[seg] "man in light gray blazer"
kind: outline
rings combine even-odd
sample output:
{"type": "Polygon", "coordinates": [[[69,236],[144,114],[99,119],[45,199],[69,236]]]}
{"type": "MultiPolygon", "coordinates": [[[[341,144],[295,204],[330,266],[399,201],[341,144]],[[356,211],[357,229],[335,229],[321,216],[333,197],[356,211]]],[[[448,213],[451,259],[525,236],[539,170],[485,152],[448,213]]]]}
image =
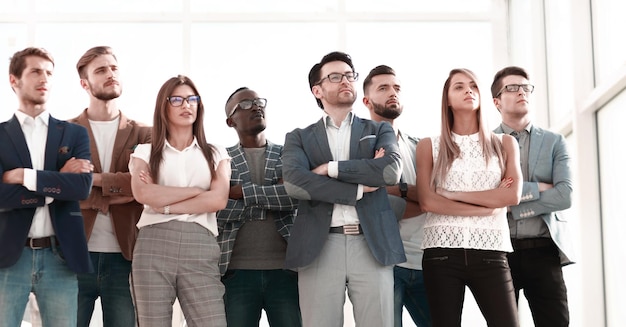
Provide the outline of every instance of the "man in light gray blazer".
{"type": "Polygon", "coordinates": [[[571,204],[572,183],[570,168],[570,160],[564,136],[534,126],[530,121],[530,97],[535,87],[530,84],[528,74],[522,67],[509,66],[496,73],[491,87],[494,103],[502,117],[502,123],[494,132],[511,134],[517,138],[520,146],[520,160],[524,179],[522,198],[519,205],[511,207],[508,216],[514,252],[508,258],[517,298],[519,298],[519,290],[523,289],[531,310],[535,326],[548,326],[553,327],[569,325],[569,316],[566,287],[561,270],[562,266],[573,263],[572,245],[567,230],[568,224],[561,211],[569,208],[571,204]]]}
{"type": "Polygon", "coordinates": [[[395,214],[390,206],[385,185],[398,185],[402,168],[396,137],[391,125],[386,122],[380,123],[357,117],[352,113],[352,106],[356,99],[355,82],[358,78],[349,55],[339,52],[332,52],[323,57],[321,61],[313,66],[309,74],[309,82],[311,90],[323,112],[323,119],[303,129],[297,129],[287,134],[283,154],[284,185],[288,194],[300,201],[287,250],[286,267],[298,270],[300,304],[304,327],[342,327],[346,287],[353,306],[356,326],[393,327],[393,265],[406,260],[395,214]]]}

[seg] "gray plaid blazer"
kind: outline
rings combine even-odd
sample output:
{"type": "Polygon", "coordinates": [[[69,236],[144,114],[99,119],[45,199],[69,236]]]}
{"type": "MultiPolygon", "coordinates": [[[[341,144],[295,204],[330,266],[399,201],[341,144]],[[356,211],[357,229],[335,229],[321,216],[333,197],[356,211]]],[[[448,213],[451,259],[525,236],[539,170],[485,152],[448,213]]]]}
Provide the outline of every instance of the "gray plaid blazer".
{"type": "Polygon", "coordinates": [[[243,147],[239,144],[226,149],[231,158],[231,178],[230,185],[242,184],[243,199],[235,200],[229,199],[226,208],[217,212],[217,218],[219,233],[217,239],[221,249],[221,255],[219,264],[221,273],[225,273],[229,264],[238,231],[246,221],[266,219],[266,214],[268,210],[276,211],[275,218],[276,229],[284,239],[288,240],[296,213],[297,201],[288,196],[282,183],[282,154],[283,146],[272,143],[268,141],[266,149],[265,168],[265,176],[263,185],[252,184],[249,167],[244,154],[243,147]]]}

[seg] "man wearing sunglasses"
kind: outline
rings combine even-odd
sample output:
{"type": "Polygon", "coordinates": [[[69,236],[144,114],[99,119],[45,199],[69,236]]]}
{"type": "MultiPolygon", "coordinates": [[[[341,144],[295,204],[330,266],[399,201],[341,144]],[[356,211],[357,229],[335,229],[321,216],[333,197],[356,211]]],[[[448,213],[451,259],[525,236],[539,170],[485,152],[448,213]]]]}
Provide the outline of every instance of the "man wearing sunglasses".
{"type": "Polygon", "coordinates": [[[77,117],[70,121],[87,128],[90,140],[91,160],[94,164],[93,183],[89,198],[81,202],[81,208],[84,218],[90,256],[94,266],[94,273],[78,274],[79,291],[78,298],[78,327],[89,327],[96,299],[100,297],[102,305],[103,319],[107,326],[135,326],[135,315],[129,287],[129,277],[133,250],[137,234],[136,226],[143,209],[143,205],[135,201],[131,190],[128,166],[130,155],[137,144],[150,143],[152,129],[126,117],[117,107],[116,100],[122,92],[118,63],[112,49],[106,46],[97,46],[86,51],[76,64],[81,86],[89,95],[89,106],[77,117]]]}
{"type": "Polygon", "coordinates": [[[225,287],[225,305],[227,322],[229,327],[244,327],[259,326],[261,311],[265,311],[271,327],[297,327],[302,325],[298,300],[298,285],[296,272],[284,269],[284,263],[287,244],[296,211],[296,201],[287,195],[282,179],[282,155],[283,147],[268,141],[265,137],[266,122],[265,115],[267,100],[259,97],[256,92],[244,86],[234,91],[225,104],[226,124],[237,132],[240,143],[227,149],[231,159],[231,174],[229,198],[227,207],[217,213],[219,231],[218,242],[221,248],[220,269],[225,287]]]}
{"type": "Polygon", "coordinates": [[[528,74],[523,68],[512,66],[501,69],[495,74],[491,89],[494,103],[502,117],[502,123],[494,132],[511,134],[517,138],[520,146],[520,162],[524,179],[522,196],[520,204],[509,208],[508,219],[514,252],[507,255],[517,299],[522,288],[529,303],[535,326],[557,327],[569,325],[569,316],[566,287],[562,272],[562,266],[573,263],[572,246],[567,229],[567,223],[561,211],[568,209],[571,205],[572,182],[570,168],[570,159],[565,140],[563,136],[535,126],[530,120],[531,95],[535,87],[530,84],[528,74]]]}
{"type": "Polygon", "coordinates": [[[354,116],[352,108],[357,96],[355,84],[358,77],[349,55],[341,52],[331,52],[311,68],[309,76],[310,89],[323,113],[319,121],[303,129],[297,129],[287,134],[283,156],[285,187],[289,195],[299,200],[298,209],[287,250],[286,268],[297,268],[303,327],[342,326],[346,287],[354,310],[356,326],[393,327],[394,279],[392,266],[406,260],[395,214],[390,205],[385,186],[398,184],[402,170],[402,165],[396,137],[392,127],[388,122],[378,122],[354,116]]]}

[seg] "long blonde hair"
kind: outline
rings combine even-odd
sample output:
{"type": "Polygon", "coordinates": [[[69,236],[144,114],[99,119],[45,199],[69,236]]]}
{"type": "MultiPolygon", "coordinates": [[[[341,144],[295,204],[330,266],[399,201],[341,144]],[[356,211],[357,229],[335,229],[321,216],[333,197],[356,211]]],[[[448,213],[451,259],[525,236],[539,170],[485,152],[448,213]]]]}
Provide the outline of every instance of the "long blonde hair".
{"type": "MultiPolygon", "coordinates": [[[[438,181],[445,180],[448,172],[454,160],[460,157],[460,147],[453,141],[452,130],[454,123],[454,115],[451,107],[449,103],[448,92],[449,91],[452,77],[457,74],[464,74],[478,84],[476,76],[471,70],[463,68],[458,68],[450,71],[449,75],[444,84],[442,96],[441,118],[441,129],[438,155],[434,162],[433,171],[431,178],[431,187],[437,186],[438,181]]],[[[476,111],[478,126],[478,135],[482,148],[484,158],[487,165],[489,164],[489,158],[495,154],[498,158],[503,177],[505,170],[506,155],[502,150],[502,144],[500,138],[486,128],[484,121],[480,104],[476,111]]],[[[480,97],[480,89],[478,93],[480,97]]]]}

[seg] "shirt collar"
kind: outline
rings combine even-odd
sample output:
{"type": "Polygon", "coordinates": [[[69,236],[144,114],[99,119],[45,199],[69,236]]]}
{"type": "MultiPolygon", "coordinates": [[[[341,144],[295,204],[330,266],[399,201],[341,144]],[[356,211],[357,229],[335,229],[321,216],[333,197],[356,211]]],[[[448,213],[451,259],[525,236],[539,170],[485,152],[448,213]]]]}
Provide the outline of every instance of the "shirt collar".
{"type": "MultiPolygon", "coordinates": [[[[42,112],[42,113],[32,119],[35,120],[39,120],[44,124],[42,125],[48,126],[49,120],[49,116],[50,118],[49,112],[45,111],[42,112]]],[[[19,110],[15,112],[15,114],[20,124],[20,126],[23,126],[26,119],[31,118],[33,118],[32,117],[19,110]]]]}
{"type": "MultiPolygon", "coordinates": [[[[501,123],[501,127],[504,133],[509,134],[510,134],[515,131],[514,129],[503,123],[501,123]]],[[[530,121],[524,128],[525,131],[530,134],[532,126],[532,124],[530,121]]]]}
{"type": "MultiPolygon", "coordinates": [[[[350,125],[351,125],[354,119],[354,115],[353,112],[349,112],[345,119],[342,122],[342,126],[344,123],[348,123],[350,125]]],[[[328,122],[332,120],[332,118],[325,112],[327,111],[323,111],[323,121],[326,129],[327,127],[328,129],[328,122]]]]}
{"type": "Polygon", "coordinates": [[[174,147],[169,143],[167,139],[165,141],[165,147],[173,150],[179,152],[183,152],[191,148],[199,148],[199,146],[196,138],[194,135],[194,138],[191,144],[187,147],[181,151],[180,151],[174,147]]]}

